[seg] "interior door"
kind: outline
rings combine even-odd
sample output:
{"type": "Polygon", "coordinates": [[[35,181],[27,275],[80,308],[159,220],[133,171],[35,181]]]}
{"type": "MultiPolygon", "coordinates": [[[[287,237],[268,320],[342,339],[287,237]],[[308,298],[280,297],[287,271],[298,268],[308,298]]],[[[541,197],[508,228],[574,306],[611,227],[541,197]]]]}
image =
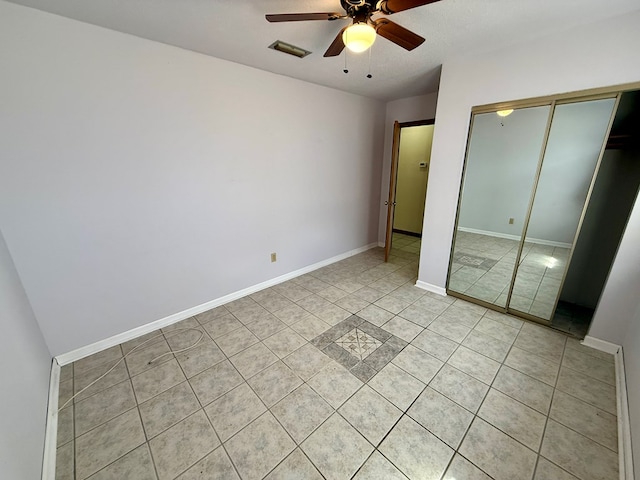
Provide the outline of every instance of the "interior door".
{"type": "Polygon", "coordinates": [[[384,202],[387,207],[387,217],[385,243],[385,262],[389,261],[388,260],[392,245],[393,221],[394,217],[397,179],[397,172],[399,152],[400,142],[400,133],[401,129],[398,121],[394,122],[393,138],[392,157],[390,178],[389,193],[388,200],[384,202]]]}

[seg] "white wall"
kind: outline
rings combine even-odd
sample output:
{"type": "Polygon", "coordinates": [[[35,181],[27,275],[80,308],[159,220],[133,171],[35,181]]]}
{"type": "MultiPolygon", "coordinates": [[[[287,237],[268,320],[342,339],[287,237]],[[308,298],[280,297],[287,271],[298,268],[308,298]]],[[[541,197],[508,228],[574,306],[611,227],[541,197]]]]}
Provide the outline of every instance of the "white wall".
{"type": "Polygon", "coordinates": [[[0,417],[0,477],[8,479],[34,480],[40,478],[43,451],[51,358],[8,251],[0,231],[0,326],[2,330],[0,337],[0,385],[2,385],[0,417]]]}
{"type": "MultiPolygon", "coordinates": [[[[436,116],[429,185],[427,194],[419,277],[423,285],[430,285],[435,289],[444,288],[445,284],[471,109],[474,106],[605,86],[640,81],[640,67],[635,46],[640,44],[640,11],[584,26],[498,51],[463,59],[448,61],[443,65],[436,116]]],[[[618,260],[637,264],[640,252],[632,252],[631,257],[618,260]]]]}
{"type": "Polygon", "coordinates": [[[631,431],[634,439],[633,446],[634,472],[640,470],[640,436],[640,304],[635,315],[633,316],[623,343],[623,349],[628,397],[631,431]]]}
{"type": "Polygon", "coordinates": [[[0,226],[50,350],[57,355],[376,241],[378,235],[384,107],[380,102],[299,81],[0,1],[0,136],[0,226]],[[278,252],[278,263],[270,264],[270,252],[278,252]],[[358,125],[356,142],[352,125],[358,125]]]}
{"type": "Polygon", "coordinates": [[[405,98],[386,103],[386,117],[384,127],[383,163],[381,181],[381,191],[379,207],[379,221],[378,240],[379,244],[384,244],[385,239],[387,215],[387,207],[383,203],[388,199],[389,191],[390,176],[393,141],[393,130],[394,122],[397,121],[401,123],[422,120],[426,120],[435,118],[437,98],[437,92],[425,95],[405,98]]]}
{"type": "Polygon", "coordinates": [[[501,118],[494,113],[479,114],[474,117],[473,130],[470,143],[460,212],[459,227],[517,236],[521,236],[530,200],[550,111],[549,105],[515,110],[509,117],[501,118]],[[509,218],[514,218],[514,224],[509,224],[509,218]]]}

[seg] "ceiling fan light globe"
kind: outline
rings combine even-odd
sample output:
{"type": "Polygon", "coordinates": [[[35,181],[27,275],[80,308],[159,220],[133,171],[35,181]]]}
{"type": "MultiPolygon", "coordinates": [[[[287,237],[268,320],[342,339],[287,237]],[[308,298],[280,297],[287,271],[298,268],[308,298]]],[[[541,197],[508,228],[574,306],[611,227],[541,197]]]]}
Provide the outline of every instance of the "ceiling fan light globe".
{"type": "Polygon", "coordinates": [[[364,52],[372,46],[376,38],[376,31],[371,25],[364,23],[355,23],[347,28],[342,35],[344,45],[353,52],[357,53],[364,52]]]}

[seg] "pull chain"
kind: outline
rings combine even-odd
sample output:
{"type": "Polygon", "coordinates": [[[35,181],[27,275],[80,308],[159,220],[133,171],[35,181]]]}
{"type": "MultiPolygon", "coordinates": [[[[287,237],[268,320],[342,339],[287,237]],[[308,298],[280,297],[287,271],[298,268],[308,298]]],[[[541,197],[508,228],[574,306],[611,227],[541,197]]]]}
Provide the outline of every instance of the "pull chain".
{"type": "Polygon", "coordinates": [[[344,52],[344,68],[343,72],[346,74],[348,74],[349,71],[347,67],[347,50],[345,47],[344,52]]]}
{"type": "Polygon", "coordinates": [[[370,79],[372,78],[371,69],[371,59],[372,53],[371,55],[372,47],[369,48],[368,65],[368,73],[366,76],[366,78],[370,79]]]}

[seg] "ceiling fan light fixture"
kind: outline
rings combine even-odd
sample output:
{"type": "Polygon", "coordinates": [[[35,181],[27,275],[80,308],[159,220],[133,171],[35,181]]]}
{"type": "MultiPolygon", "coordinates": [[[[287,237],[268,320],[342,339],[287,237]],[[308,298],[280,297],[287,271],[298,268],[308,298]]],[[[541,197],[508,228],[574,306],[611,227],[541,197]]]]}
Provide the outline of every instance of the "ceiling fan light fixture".
{"type": "Polygon", "coordinates": [[[510,115],[515,110],[511,109],[504,109],[506,110],[501,110],[496,112],[498,116],[502,117],[506,117],[510,115]]]}
{"type": "Polygon", "coordinates": [[[346,47],[353,52],[358,53],[364,52],[372,46],[376,38],[376,30],[370,25],[366,23],[355,23],[345,29],[342,35],[343,42],[346,47]]]}

